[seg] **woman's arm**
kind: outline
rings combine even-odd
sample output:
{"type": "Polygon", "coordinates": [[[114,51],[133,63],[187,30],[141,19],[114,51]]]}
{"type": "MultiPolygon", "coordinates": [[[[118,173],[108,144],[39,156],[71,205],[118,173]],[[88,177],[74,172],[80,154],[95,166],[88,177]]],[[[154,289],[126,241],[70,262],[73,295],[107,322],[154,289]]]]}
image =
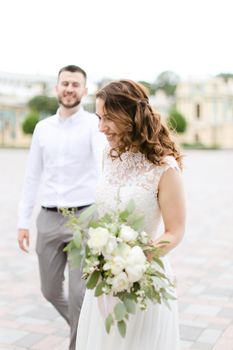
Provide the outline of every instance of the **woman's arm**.
{"type": "Polygon", "coordinates": [[[158,191],[158,199],[164,223],[165,231],[155,242],[155,245],[157,245],[162,241],[167,241],[170,243],[158,245],[163,249],[163,256],[179,244],[184,234],[185,226],[185,205],[184,192],[182,180],[180,172],[171,168],[165,171],[160,180],[158,191]]]}

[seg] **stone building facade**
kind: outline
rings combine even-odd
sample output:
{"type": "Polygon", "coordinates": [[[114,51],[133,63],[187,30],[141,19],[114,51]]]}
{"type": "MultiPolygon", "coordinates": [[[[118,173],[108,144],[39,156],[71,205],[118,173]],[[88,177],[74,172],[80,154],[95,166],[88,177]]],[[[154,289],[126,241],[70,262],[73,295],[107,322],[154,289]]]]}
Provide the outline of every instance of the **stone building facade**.
{"type": "Polygon", "coordinates": [[[28,112],[27,105],[28,101],[35,96],[45,94],[52,97],[54,94],[55,78],[43,76],[34,76],[19,74],[0,72],[0,146],[26,147],[30,144],[31,137],[23,134],[21,125],[28,112]]]}
{"type": "Polygon", "coordinates": [[[176,95],[176,109],[184,115],[188,123],[188,128],[184,135],[180,136],[183,142],[190,143],[200,143],[206,146],[213,146],[217,145],[223,148],[233,148],[233,79],[231,78],[225,80],[220,77],[216,77],[203,81],[194,81],[182,82],[177,86],[176,95]]]}

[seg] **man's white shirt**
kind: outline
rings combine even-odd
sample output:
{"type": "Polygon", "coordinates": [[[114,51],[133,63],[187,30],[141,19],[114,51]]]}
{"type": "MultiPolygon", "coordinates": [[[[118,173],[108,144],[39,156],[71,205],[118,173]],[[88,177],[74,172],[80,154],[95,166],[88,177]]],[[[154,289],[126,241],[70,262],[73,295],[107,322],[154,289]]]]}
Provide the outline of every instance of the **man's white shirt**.
{"type": "Polygon", "coordinates": [[[41,205],[47,207],[76,207],[93,203],[95,193],[96,185],[101,168],[103,149],[106,143],[104,135],[99,132],[98,127],[98,120],[95,115],[87,112],[81,108],[78,112],[67,118],[61,118],[58,111],[56,115],[46,118],[38,123],[33,134],[26,172],[25,178],[19,210],[18,227],[27,229],[30,224],[30,220],[38,188],[41,180],[41,205]]]}

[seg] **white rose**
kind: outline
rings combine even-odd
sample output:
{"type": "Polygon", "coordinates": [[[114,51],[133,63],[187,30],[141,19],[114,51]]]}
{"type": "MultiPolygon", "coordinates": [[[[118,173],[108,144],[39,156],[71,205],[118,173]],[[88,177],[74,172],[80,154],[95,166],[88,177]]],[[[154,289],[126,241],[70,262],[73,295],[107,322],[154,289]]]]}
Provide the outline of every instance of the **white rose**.
{"type": "Polygon", "coordinates": [[[125,263],[126,263],[125,259],[119,256],[115,256],[110,260],[105,263],[103,267],[105,271],[106,270],[111,270],[111,271],[113,275],[117,275],[122,272],[122,271],[125,267],[125,263]]]}
{"type": "Polygon", "coordinates": [[[128,264],[145,264],[146,260],[146,257],[141,247],[137,246],[135,246],[131,248],[128,254],[127,261],[128,264]]]}
{"type": "Polygon", "coordinates": [[[130,266],[126,268],[127,276],[128,274],[129,281],[133,283],[138,281],[142,278],[143,274],[145,271],[144,267],[141,265],[137,265],[135,266],[130,266]]]}
{"type": "Polygon", "coordinates": [[[111,279],[112,288],[113,292],[117,293],[118,292],[125,291],[123,290],[128,290],[128,289],[130,285],[128,278],[125,272],[122,272],[116,276],[115,277],[111,279]]]}
{"type": "Polygon", "coordinates": [[[121,228],[119,235],[119,236],[123,241],[127,242],[131,241],[136,240],[138,236],[138,232],[133,229],[130,227],[126,225],[122,225],[121,228]]]}
{"type": "Polygon", "coordinates": [[[127,273],[130,282],[135,282],[141,279],[147,267],[147,260],[145,255],[140,247],[136,246],[131,249],[131,250],[126,260],[126,267],[125,269],[127,273]]]}
{"type": "Polygon", "coordinates": [[[128,244],[121,242],[120,241],[117,245],[116,249],[113,252],[113,256],[119,256],[125,259],[127,258],[130,251],[131,251],[131,247],[128,244]]]}
{"type": "Polygon", "coordinates": [[[103,249],[103,254],[105,258],[107,258],[111,257],[112,254],[115,249],[116,249],[117,245],[117,240],[115,236],[109,236],[109,238],[107,242],[107,243],[103,249]]]}
{"type": "Polygon", "coordinates": [[[109,233],[107,229],[105,228],[99,227],[97,228],[90,228],[88,232],[90,238],[89,239],[87,242],[87,243],[91,250],[95,253],[101,253],[103,249],[106,245],[108,241],[109,237],[109,233]]]}

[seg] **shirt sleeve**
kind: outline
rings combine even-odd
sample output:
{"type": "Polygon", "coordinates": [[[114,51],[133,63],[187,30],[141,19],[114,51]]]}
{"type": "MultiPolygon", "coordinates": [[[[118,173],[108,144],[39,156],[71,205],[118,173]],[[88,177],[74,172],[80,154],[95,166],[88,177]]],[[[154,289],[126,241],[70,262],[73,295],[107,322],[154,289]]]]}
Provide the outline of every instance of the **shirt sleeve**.
{"type": "Polygon", "coordinates": [[[42,172],[42,166],[43,164],[42,159],[42,155],[39,143],[39,129],[37,124],[33,134],[32,141],[29,153],[24,181],[18,213],[18,228],[28,229],[30,225],[30,220],[32,212],[35,202],[37,191],[39,184],[42,172]]]}
{"type": "Polygon", "coordinates": [[[107,141],[105,135],[99,131],[98,126],[98,119],[94,114],[93,116],[92,131],[91,142],[92,150],[94,158],[94,160],[99,176],[102,172],[103,164],[103,158],[104,150],[107,144],[107,141]]]}

